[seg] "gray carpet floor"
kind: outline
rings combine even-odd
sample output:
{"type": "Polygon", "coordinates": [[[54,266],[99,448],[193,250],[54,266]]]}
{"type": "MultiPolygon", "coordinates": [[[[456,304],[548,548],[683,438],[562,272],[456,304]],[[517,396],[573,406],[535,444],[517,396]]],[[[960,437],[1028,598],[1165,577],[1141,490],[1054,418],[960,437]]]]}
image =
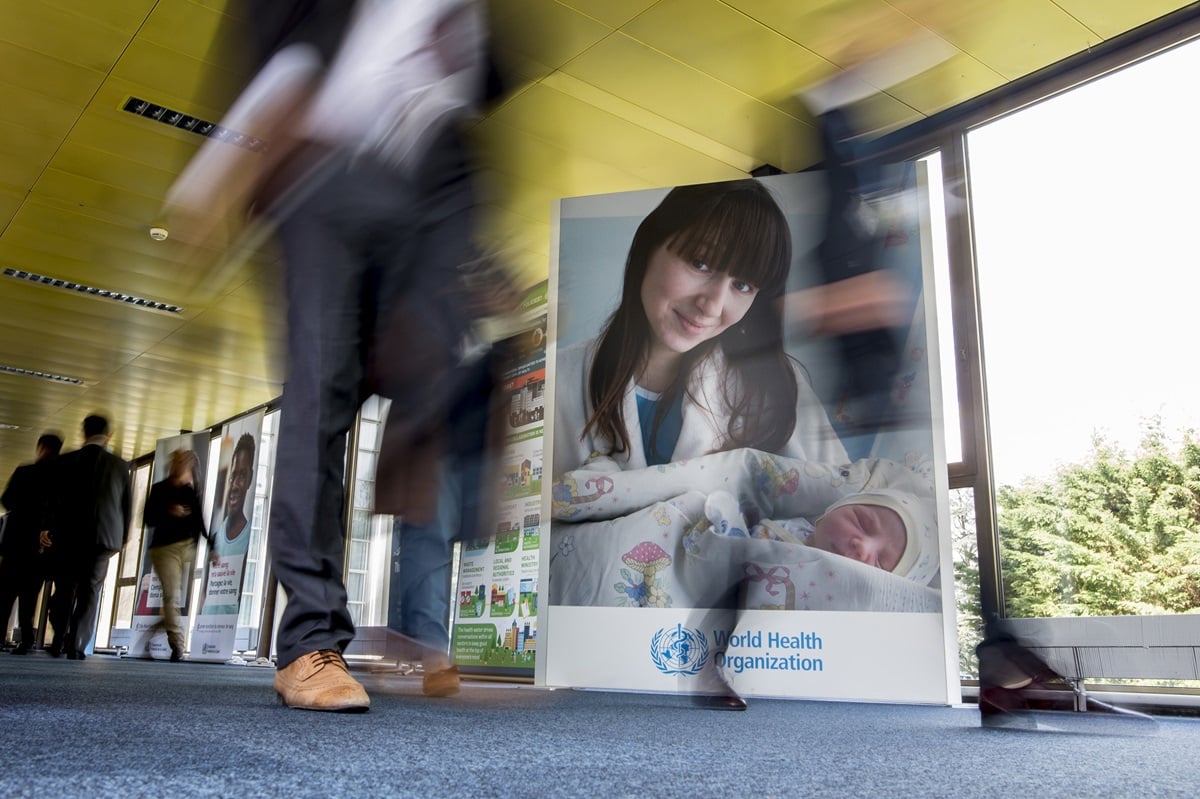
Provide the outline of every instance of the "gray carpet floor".
{"type": "Polygon", "coordinates": [[[742,713],[705,711],[682,697],[562,690],[469,682],[457,698],[423,698],[418,679],[396,675],[363,675],[374,704],[365,715],[322,714],[286,709],[274,703],[271,668],[140,661],[94,656],[83,662],[59,660],[37,653],[21,657],[0,653],[0,797],[566,797],[893,797],[1195,797],[1200,790],[1200,718],[1159,718],[1157,726],[1121,725],[1096,717],[1063,728],[1031,731],[981,729],[975,708],[761,700],[742,713]]]}

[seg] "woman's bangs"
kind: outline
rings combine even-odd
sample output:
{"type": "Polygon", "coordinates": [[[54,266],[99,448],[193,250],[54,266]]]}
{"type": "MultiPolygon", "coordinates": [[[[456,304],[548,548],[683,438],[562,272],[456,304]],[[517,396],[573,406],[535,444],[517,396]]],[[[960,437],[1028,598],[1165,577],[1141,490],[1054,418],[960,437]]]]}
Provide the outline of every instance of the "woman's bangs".
{"type": "Polygon", "coordinates": [[[763,291],[774,293],[783,289],[790,264],[790,239],[780,212],[773,204],[746,192],[734,192],[723,197],[668,242],[669,249],[685,259],[702,261],[716,270],[745,281],[763,291]]]}

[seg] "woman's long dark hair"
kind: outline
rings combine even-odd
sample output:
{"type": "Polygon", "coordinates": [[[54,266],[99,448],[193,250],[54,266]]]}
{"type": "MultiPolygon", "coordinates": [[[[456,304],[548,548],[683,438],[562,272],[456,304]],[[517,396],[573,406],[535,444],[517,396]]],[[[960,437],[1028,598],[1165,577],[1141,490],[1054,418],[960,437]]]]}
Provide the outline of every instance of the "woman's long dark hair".
{"type": "Polygon", "coordinates": [[[623,412],[623,398],[628,385],[646,364],[653,335],[641,300],[642,285],[651,255],[662,245],[684,259],[700,259],[718,272],[729,274],[760,289],[750,308],[737,324],[685,354],[677,377],[663,395],[660,412],[683,391],[694,401],[687,388],[690,373],[719,345],[734,379],[724,380],[725,401],[731,412],[725,440],[714,451],[746,447],[778,452],[787,442],[795,427],[798,390],[793,366],[784,349],[782,320],[775,301],[783,294],[791,260],[791,242],[786,220],[770,192],[755,179],[677,187],[639,224],[628,255],[620,304],[606,324],[591,367],[588,388],[593,411],[582,436],[592,432],[612,443],[611,454],[630,451],[630,440],[623,412]]]}

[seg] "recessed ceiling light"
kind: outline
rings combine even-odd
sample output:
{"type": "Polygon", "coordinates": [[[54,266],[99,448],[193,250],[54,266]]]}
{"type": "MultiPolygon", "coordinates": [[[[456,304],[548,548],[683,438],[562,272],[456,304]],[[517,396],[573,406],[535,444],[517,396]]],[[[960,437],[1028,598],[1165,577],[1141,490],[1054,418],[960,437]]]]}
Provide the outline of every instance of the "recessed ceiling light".
{"type": "Polygon", "coordinates": [[[34,370],[0,364],[0,373],[4,373],[22,376],[29,376],[56,382],[77,385],[82,385],[83,381],[78,378],[65,376],[34,370]]]}
{"type": "Polygon", "coordinates": [[[122,110],[145,118],[151,119],[172,127],[191,132],[204,137],[217,139],[253,151],[264,151],[268,144],[262,139],[232,130],[211,122],[130,95],[121,106],[122,110]]]}
{"type": "Polygon", "coordinates": [[[52,288],[58,288],[107,299],[145,309],[179,313],[183,310],[180,306],[168,304],[123,293],[94,287],[83,284],[11,268],[4,268],[2,274],[7,277],[21,280],[52,288]]]}

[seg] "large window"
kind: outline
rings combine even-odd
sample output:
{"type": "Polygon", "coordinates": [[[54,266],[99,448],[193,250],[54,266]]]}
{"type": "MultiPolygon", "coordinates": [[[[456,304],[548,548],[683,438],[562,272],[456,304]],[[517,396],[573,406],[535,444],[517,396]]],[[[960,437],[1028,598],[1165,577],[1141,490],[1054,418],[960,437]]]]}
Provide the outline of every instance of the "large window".
{"type": "Polygon", "coordinates": [[[934,280],[933,290],[938,309],[937,330],[940,395],[942,403],[942,428],[944,436],[946,462],[959,463],[963,457],[962,434],[959,422],[958,379],[951,321],[953,305],[947,243],[947,214],[941,152],[936,152],[918,160],[925,166],[926,185],[922,187],[927,201],[930,217],[928,250],[926,256],[932,260],[934,280]]]}
{"type": "Polygon", "coordinates": [[[971,131],[967,139],[996,512],[1005,615],[1020,617],[1163,614],[1200,610],[1200,437],[1200,396],[1191,353],[1200,283],[1193,232],[1200,163],[1187,143],[1200,133],[1200,112],[1190,99],[1200,67],[1200,45],[1191,43],[971,131]]]}
{"type": "Polygon", "coordinates": [[[393,518],[389,515],[374,515],[375,476],[383,429],[389,403],[378,397],[372,397],[364,403],[359,416],[350,497],[350,517],[345,576],[349,610],[356,626],[381,626],[386,624],[389,566],[389,550],[393,518]]]}
{"type": "Polygon", "coordinates": [[[110,645],[110,632],[113,627],[129,627],[132,620],[136,591],[137,572],[145,542],[142,514],[150,482],[152,463],[148,460],[134,467],[132,475],[132,517],[128,540],[122,551],[110,563],[99,605],[97,628],[94,647],[106,647],[110,645]]]}

